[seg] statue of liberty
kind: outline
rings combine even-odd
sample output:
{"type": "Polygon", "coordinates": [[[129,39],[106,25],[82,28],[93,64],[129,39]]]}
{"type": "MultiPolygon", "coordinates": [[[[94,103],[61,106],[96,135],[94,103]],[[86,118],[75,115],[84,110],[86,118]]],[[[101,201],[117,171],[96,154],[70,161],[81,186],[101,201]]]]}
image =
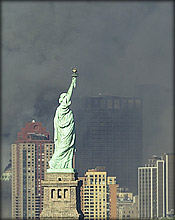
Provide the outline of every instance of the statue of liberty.
{"type": "Polygon", "coordinates": [[[73,90],[76,86],[76,82],[78,75],[76,74],[77,70],[75,69],[76,68],[72,69],[73,74],[72,75],[72,80],[69,88],[67,92],[68,93],[62,93],[59,98],[59,105],[56,110],[54,118],[54,140],[55,148],[54,153],[52,159],[49,161],[50,169],[49,169],[52,173],[52,169],[62,169],[73,168],[73,158],[75,150],[75,125],[74,120],[73,113],[69,107],[70,107],[71,103],[71,97],[73,93],[73,90]]]}

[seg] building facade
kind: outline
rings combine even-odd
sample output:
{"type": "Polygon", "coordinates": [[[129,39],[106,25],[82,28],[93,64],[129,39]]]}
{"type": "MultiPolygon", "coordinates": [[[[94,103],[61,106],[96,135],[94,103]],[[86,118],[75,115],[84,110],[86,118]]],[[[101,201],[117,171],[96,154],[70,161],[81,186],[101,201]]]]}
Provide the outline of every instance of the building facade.
{"type": "Polygon", "coordinates": [[[5,168],[0,178],[1,190],[1,219],[11,219],[12,214],[11,211],[11,180],[12,176],[11,169],[11,160],[8,165],[5,168]]]}
{"type": "Polygon", "coordinates": [[[12,175],[12,218],[24,218],[22,219],[38,218],[42,209],[42,204],[43,194],[41,184],[41,182],[44,178],[44,174],[48,166],[48,162],[51,158],[53,154],[53,141],[49,139],[49,134],[40,122],[35,122],[34,120],[30,123],[26,123],[25,127],[21,129],[15,142],[11,147],[12,175]]]}
{"type": "Polygon", "coordinates": [[[175,195],[175,185],[174,187],[175,177],[174,171],[175,165],[175,154],[171,153],[166,153],[162,155],[162,158],[165,162],[165,175],[166,183],[165,181],[166,187],[166,205],[166,215],[173,213],[174,213],[175,215],[174,210],[175,205],[174,196],[171,195],[175,195]]]}
{"type": "Polygon", "coordinates": [[[116,177],[108,177],[108,185],[107,187],[108,191],[107,189],[108,194],[107,192],[108,208],[107,213],[108,213],[107,215],[109,219],[118,219],[119,217],[119,205],[118,200],[119,188],[119,184],[116,184],[116,177]],[[114,181],[111,181],[112,180],[114,181]]]}
{"type": "Polygon", "coordinates": [[[84,177],[79,177],[80,180],[82,180],[82,185],[80,193],[81,203],[81,209],[84,215],[84,219],[100,218],[104,219],[109,218],[115,218],[116,220],[117,214],[117,207],[118,209],[117,200],[118,184],[116,184],[116,177],[108,177],[106,172],[104,168],[100,167],[98,167],[94,169],[90,169],[86,172],[84,177]]]}
{"type": "Polygon", "coordinates": [[[77,139],[76,166],[79,173],[82,176],[87,169],[91,167],[101,166],[105,166],[110,176],[117,176],[120,186],[129,188],[129,190],[137,194],[137,168],[142,165],[143,150],[142,135],[142,100],[138,98],[113,96],[100,96],[96,97],[83,97],[73,98],[72,107],[75,115],[77,139]]]}
{"type": "Polygon", "coordinates": [[[138,197],[137,195],[133,196],[133,193],[127,192],[120,192],[118,196],[118,200],[119,214],[119,219],[138,219],[138,197]]]}
{"type": "Polygon", "coordinates": [[[172,177],[173,175],[174,155],[172,154],[165,154],[160,157],[154,156],[150,159],[148,164],[145,165],[145,167],[139,167],[138,170],[138,198],[139,214],[139,218],[157,218],[166,217],[169,211],[173,209],[174,209],[174,201],[173,203],[174,197],[174,186],[172,177]]]}

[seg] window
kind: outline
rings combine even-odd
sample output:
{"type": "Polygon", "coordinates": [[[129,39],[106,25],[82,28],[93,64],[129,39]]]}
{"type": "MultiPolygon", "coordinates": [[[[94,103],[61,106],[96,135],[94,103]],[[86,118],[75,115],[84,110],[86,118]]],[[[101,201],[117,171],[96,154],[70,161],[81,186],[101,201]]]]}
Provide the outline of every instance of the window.
{"type": "Polygon", "coordinates": [[[61,197],[60,193],[61,189],[58,189],[58,198],[61,199],[61,197]]]}
{"type": "Polygon", "coordinates": [[[67,198],[68,189],[64,189],[64,198],[67,198]]]}
{"type": "Polygon", "coordinates": [[[134,99],[128,99],[128,107],[130,107],[130,108],[134,106],[134,99]]]}
{"type": "Polygon", "coordinates": [[[114,107],[115,109],[119,109],[120,107],[120,100],[118,99],[114,99],[114,107]]]}
{"type": "Polygon", "coordinates": [[[100,99],[100,108],[105,108],[105,100],[104,99],[100,99]]]}
{"type": "Polygon", "coordinates": [[[53,198],[53,196],[55,189],[51,189],[51,198],[53,198]]]}
{"type": "Polygon", "coordinates": [[[107,102],[107,108],[112,109],[113,108],[113,104],[112,99],[108,99],[107,102]]]}
{"type": "Polygon", "coordinates": [[[122,99],[121,101],[122,107],[126,107],[127,105],[127,99],[122,99]]]}
{"type": "Polygon", "coordinates": [[[139,99],[135,99],[135,105],[136,107],[140,107],[141,105],[141,100],[139,99]]]}

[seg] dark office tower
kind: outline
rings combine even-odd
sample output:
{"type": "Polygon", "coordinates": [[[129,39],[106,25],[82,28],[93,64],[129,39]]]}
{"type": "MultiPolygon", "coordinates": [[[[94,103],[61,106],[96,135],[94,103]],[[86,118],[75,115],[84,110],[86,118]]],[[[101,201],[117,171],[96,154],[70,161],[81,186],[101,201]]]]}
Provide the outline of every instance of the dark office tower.
{"type": "Polygon", "coordinates": [[[41,184],[41,180],[43,180],[45,172],[48,167],[48,162],[53,154],[53,141],[49,139],[49,134],[40,122],[35,122],[34,120],[30,123],[26,123],[26,126],[18,133],[18,137],[16,141],[12,146],[11,154],[12,158],[12,219],[23,219],[38,218],[42,209],[42,200],[43,194],[41,184]]]}
{"type": "Polygon", "coordinates": [[[110,176],[117,176],[120,187],[128,187],[133,193],[137,193],[137,169],[142,163],[142,152],[143,148],[142,143],[142,101],[138,98],[111,96],[99,96],[97,97],[83,97],[75,98],[72,102],[72,106],[75,116],[77,139],[76,146],[77,150],[76,157],[76,166],[79,173],[81,176],[88,168],[92,168],[98,166],[105,166],[110,176]]]}

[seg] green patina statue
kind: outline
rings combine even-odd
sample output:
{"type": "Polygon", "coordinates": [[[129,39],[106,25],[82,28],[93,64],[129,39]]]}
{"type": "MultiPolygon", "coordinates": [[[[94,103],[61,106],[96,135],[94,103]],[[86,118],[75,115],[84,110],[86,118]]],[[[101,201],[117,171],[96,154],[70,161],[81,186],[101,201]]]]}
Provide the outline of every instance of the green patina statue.
{"type": "Polygon", "coordinates": [[[60,172],[64,170],[66,172],[73,171],[73,158],[75,150],[75,125],[74,120],[73,113],[70,109],[71,102],[71,98],[73,91],[73,90],[76,86],[76,82],[78,75],[76,74],[77,70],[75,69],[76,68],[72,69],[73,74],[72,75],[72,80],[69,88],[67,92],[68,93],[62,93],[59,98],[59,105],[56,110],[54,120],[54,138],[55,150],[52,159],[49,161],[50,169],[48,169],[48,172],[54,172],[54,170],[58,172],[60,172]]]}

